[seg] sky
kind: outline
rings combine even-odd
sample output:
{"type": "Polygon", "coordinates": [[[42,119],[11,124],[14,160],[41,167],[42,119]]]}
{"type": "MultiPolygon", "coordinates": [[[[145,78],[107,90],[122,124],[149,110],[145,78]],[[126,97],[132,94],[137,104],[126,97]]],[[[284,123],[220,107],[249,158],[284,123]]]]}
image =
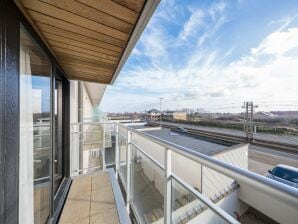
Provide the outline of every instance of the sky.
{"type": "Polygon", "coordinates": [[[138,112],[160,107],[160,98],[162,98],[162,110],[173,110],[185,108],[196,109],[198,108],[213,112],[237,112],[242,110],[241,106],[244,101],[252,101],[259,106],[259,110],[298,110],[298,1],[263,0],[229,0],[209,1],[195,0],[191,1],[173,0],[162,0],[151,19],[114,84],[107,87],[99,108],[105,112],[138,112]]]}

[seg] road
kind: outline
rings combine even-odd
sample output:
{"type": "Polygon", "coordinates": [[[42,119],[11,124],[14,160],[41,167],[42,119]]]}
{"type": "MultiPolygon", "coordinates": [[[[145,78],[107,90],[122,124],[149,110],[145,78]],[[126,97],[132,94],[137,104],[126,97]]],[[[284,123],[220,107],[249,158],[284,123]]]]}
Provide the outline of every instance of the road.
{"type": "Polygon", "coordinates": [[[298,168],[298,156],[287,153],[269,149],[267,148],[258,147],[250,145],[248,153],[248,169],[253,172],[257,173],[261,175],[268,175],[268,170],[270,170],[279,164],[283,164],[298,168]]]}
{"type": "MultiPolygon", "coordinates": [[[[245,133],[242,131],[231,129],[222,128],[210,127],[196,125],[188,124],[180,124],[172,122],[161,122],[164,124],[180,127],[190,128],[203,131],[207,131],[219,133],[228,134],[238,136],[245,137],[245,133]]],[[[280,143],[289,144],[293,144],[298,146],[298,136],[284,135],[271,134],[263,133],[258,133],[254,136],[256,140],[265,140],[280,143]]],[[[159,122],[151,122],[153,123],[160,124],[159,122]]]]}
{"type": "MultiPolygon", "coordinates": [[[[268,148],[261,147],[250,144],[248,154],[248,170],[252,171],[261,175],[267,175],[269,170],[270,170],[279,164],[284,164],[298,168],[298,155],[296,155],[286,152],[279,151],[268,148]]],[[[243,132],[235,130],[218,128],[197,126],[196,125],[182,124],[177,124],[170,122],[162,122],[167,125],[176,126],[195,129],[203,131],[207,131],[227,134],[239,136],[244,136],[243,132]]],[[[298,148],[298,137],[286,136],[280,135],[266,134],[260,133],[262,134],[258,134],[257,138],[261,140],[267,140],[281,142],[289,144],[297,144],[298,148]]]]}

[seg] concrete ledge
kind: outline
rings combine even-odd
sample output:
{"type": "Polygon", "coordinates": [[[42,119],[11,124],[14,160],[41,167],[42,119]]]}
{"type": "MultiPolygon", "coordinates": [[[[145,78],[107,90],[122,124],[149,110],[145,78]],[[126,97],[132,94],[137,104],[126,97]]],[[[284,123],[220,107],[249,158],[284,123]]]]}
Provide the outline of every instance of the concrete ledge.
{"type": "Polygon", "coordinates": [[[120,187],[116,179],[115,173],[113,169],[108,169],[109,176],[110,178],[110,182],[111,182],[115,200],[119,218],[121,224],[131,224],[131,221],[127,212],[126,207],[123,196],[122,195],[120,187]]]}

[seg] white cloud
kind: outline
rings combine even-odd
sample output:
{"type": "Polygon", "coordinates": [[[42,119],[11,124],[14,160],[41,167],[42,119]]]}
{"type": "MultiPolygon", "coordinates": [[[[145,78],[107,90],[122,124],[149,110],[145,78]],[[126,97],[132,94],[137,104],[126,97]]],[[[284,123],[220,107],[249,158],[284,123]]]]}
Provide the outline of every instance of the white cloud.
{"type": "Polygon", "coordinates": [[[278,27],[277,31],[281,31],[288,27],[298,16],[298,13],[292,16],[288,16],[284,18],[278,20],[272,21],[268,24],[270,25],[279,24],[282,24],[278,27]]]}
{"type": "MultiPolygon", "coordinates": [[[[204,102],[204,106],[212,104],[213,98],[226,99],[232,98],[237,101],[250,100],[254,99],[257,100],[265,96],[277,99],[281,97],[289,98],[293,97],[297,98],[298,90],[297,86],[298,80],[297,72],[298,70],[298,58],[289,57],[283,54],[297,45],[297,40],[294,45],[294,39],[298,40],[298,29],[294,28],[284,32],[276,32],[269,35],[255,48],[251,50],[252,53],[225,66],[220,66],[214,62],[218,56],[215,52],[210,52],[208,56],[204,51],[205,57],[197,53],[190,58],[190,62],[196,57],[200,59],[178,70],[171,70],[170,66],[164,65],[160,67],[155,67],[144,69],[138,65],[135,70],[131,71],[119,77],[119,82],[122,87],[137,89],[162,95],[169,99],[188,99],[196,104],[191,103],[189,106],[199,106],[197,102],[204,102]],[[275,57],[260,66],[258,62],[260,55],[269,53],[280,57],[275,57]],[[287,80],[281,83],[280,80],[287,80]],[[282,76],[287,78],[280,79],[282,76]]],[[[133,97],[124,95],[120,102],[127,96],[137,104],[140,99],[137,93],[133,97]]],[[[157,101],[156,96],[150,96],[146,98],[147,105],[151,101],[157,101]]],[[[142,95],[142,103],[144,99],[142,95]]]]}
{"type": "Polygon", "coordinates": [[[218,15],[221,15],[224,11],[226,8],[226,3],[223,1],[218,1],[220,2],[216,2],[213,4],[212,5],[208,11],[214,21],[217,19],[218,15]]]}
{"type": "Polygon", "coordinates": [[[197,32],[199,28],[199,27],[204,25],[204,16],[205,16],[204,12],[200,9],[191,9],[191,14],[188,21],[184,24],[183,30],[180,35],[180,38],[184,40],[185,40],[190,36],[191,36],[197,32]]]}
{"type": "Polygon", "coordinates": [[[286,53],[290,50],[294,48],[298,47],[298,28],[291,28],[284,32],[278,31],[271,34],[264,39],[257,48],[252,48],[252,54],[265,54],[282,55],[286,53]]]}
{"type": "MultiPolygon", "coordinates": [[[[245,55],[228,63],[224,60],[238,50],[233,46],[221,52],[217,49],[206,47],[205,43],[217,36],[218,31],[228,20],[226,13],[226,4],[221,0],[204,12],[199,9],[192,11],[191,15],[184,25],[181,32],[175,37],[168,34],[166,30],[158,20],[151,21],[142,38],[139,48],[134,51],[135,56],[145,56],[150,60],[150,64],[136,64],[128,70],[124,70],[117,80],[117,86],[120,90],[116,91],[114,86],[113,99],[114,104],[110,103],[111,98],[106,98],[107,103],[103,102],[106,111],[128,111],[150,109],[150,107],[158,107],[158,97],[164,97],[164,108],[175,109],[178,103],[180,107],[206,108],[212,108],[213,105],[239,102],[238,111],[243,101],[248,100],[260,101],[285,99],[298,101],[298,90],[297,86],[298,80],[298,27],[284,29],[291,19],[283,20],[282,29],[277,29],[262,40],[245,55]],[[202,31],[197,42],[191,42],[193,47],[189,53],[182,59],[187,62],[178,67],[179,59],[175,61],[171,49],[178,46],[181,42],[185,43],[198,37],[198,30],[202,31]],[[206,19],[212,20],[208,27],[204,25],[206,19]]],[[[177,54],[181,55],[178,48],[177,54]]]]}

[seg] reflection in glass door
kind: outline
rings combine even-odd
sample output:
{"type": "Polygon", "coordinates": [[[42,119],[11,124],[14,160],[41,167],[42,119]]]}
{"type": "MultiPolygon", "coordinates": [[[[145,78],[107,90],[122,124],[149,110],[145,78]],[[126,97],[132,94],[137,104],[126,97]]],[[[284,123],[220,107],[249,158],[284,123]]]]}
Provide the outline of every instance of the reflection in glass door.
{"type": "Polygon", "coordinates": [[[54,169],[53,180],[54,178],[53,188],[54,194],[56,193],[62,181],[64,175],[63,174],[63,137],[62,133],[63,129],[63,84],[61,80],[57,79],[55,81],[55,95],[54,97],[55,101],[54,105],[55,111],[55,141],[54,162],[54,169]]]}
{"type": "Polygon", "coordinates": [[[19,223],[46,223],[50,213],[50,191],[51,181],[50,174],[52,160],[51,113],[51,63],[41,50],[21,28],[20,33],[20,142],[19,173],[19,223]]]}

